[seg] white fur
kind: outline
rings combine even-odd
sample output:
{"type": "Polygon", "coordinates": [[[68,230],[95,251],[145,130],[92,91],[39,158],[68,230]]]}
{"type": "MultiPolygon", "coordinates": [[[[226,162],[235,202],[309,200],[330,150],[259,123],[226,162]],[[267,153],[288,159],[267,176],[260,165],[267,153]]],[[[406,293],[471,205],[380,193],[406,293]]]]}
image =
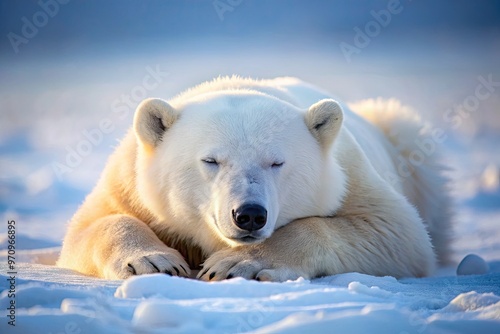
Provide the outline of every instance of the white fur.
{"type": "Polygon", "coordinates": [[[368,103],[355,106],[362,118],[334,100],[326,93],[293,77],[259,81],[233,77],[217,79],[191,89],[167,102],[159,99],[145,100],[137,109],[134,127],[111,158],[99,183],[72,220],[64,244],[59,264],[89,274],[113,278],[158,271],[189,275],[186,260],[193,265],[207,258],[199,277],[203,279],[222,279],[229,275],[280,281],[301,276],[308,277],[354,271],[377,275],[418,276],[429,274],[434,268],[435,258],[428,232],[432,235],[439,259],[445,262],[448,251],[448,198],[443,190],[444,182],[440,168],[434,157],[409,178],[398,177],[397,158],[412,149],[412,137],[422,135],[414,130],[421,125],[411,112],[401,116],[392,111],[407,110],[392,102],[376,105],[368,103]],[[247,203],[259,204],[267,210],[267,222],[263,228],[250,234],[234,225],[232,211],[247,203]],[[395,136],[393,127],[404,129],[395,136]],[[446,207],[431,206],[434,200],[446,207]]]}
{"type": "MultiPolygon", "coordinates": [[[[331,155],[322,153],[322,144],[315,140],[304,119],[312,118],[316,113],[328,113],[319,107],[307,113],[285,102],[261,93],[249,91],[223,91],[199,95],[176,108],[181,117],[165,134],[161,144],[155,149],[162,154],[156,154],[150,159],[139,159],[137,175],[139,193],[148,209],[161,219],[164,224],[183,237],[193,237],[185,232],[185,224],[203,232],[196,242],[202,244],[210,229],[229,245],[238,245],[241,232],[232,221],[231,211],[248,202],[262,205],[268,212],[268,221],[264,228],[256,233],[257,241],[269,237],[276,228],[298,218],[316,215],[326,216],[334,213],[340,205],[344,190],[344,177],[340,168],[335,168],[335,158],[331,155]],[[208,165],[201,160],[211,158],[219,161],[219,166],[208,165]],[[274,162],[285,163],[282,168],[271,168],[274,162]],[[175,138],[183,138],[181,142],[175,138]]],[[[327,151],[341,125],[323,132],[327,151]]],[[[330,123],[342,122],[331,118],[330,123]]]]}

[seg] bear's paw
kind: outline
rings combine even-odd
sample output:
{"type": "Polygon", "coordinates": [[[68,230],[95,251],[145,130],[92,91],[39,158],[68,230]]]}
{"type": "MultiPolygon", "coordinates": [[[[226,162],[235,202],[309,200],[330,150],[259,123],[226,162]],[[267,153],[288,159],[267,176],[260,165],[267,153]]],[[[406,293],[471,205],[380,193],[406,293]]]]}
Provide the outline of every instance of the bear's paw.
{"type": "Polygon", "coordinates": [[[264,281],[283,282],[289,280],[294,280],[300,277],[307,277],[307,275],[297,268],[294,268],[285,264],[276,263],[269,259],[262,257],[258,252],[243,248],[232,248],[219,251],[210,256],[203,265],[203,270],[200,271],[197,278],[204,281],[218,281],[237,277],[241,277],[247,279],[254,279],[260,281],[264,281]]]}
{"type": "Polygon", "coordinates": [[[138,275],[158,273],[164,273],[173,276],[177,276],[190,277],[190,269],[188,265],[181,255],[174,250],[171,252],[156,252],[135,254],[125,258],[119,259],[107,269],[106,276],[109,278],[115,278],[124,279],[134,275],[138,275]]]}

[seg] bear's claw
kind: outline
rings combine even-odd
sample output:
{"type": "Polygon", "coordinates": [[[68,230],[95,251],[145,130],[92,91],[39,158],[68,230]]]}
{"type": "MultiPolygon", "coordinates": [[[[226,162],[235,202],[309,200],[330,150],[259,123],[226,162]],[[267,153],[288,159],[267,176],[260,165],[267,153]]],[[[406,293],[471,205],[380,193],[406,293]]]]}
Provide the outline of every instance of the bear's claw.
{"type": "Polygon", "coordinates": [[[241,277],[247,279],[254,279],[258,281],[271,281],[282,282],[288,280],[294,280],[302,276],[307,278],[307,275],[296,268],[289,267],[284,264],[277,264],[251,254],[242,250],[226,249],[215,253],[207,259],[203,266],[204,270],[200,271],[197,278],[204,281],[217,281],[237,277],[241,277]]]}
{"type": "Polygon", "coordinates": [[[123,269],[116,273],[115,276],[123,279],[135,275],[158,273],[164,273],[173,276],[180,276],[189,277],[190,272],[184,268],[189,267],[186,263],[179,263],[185,260],[174,254],[160,252],[143,255],[133,256],[127,259],[126,264],[123,269]]]}

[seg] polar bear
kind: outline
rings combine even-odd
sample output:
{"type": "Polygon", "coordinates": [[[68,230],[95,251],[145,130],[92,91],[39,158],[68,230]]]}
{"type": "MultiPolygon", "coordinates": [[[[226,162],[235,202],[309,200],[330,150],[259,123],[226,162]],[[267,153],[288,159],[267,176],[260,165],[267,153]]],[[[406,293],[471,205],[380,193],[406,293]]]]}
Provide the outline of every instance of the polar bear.
{"type": "Polygon", "coordinates": [[[390,275],[395,277],[424,276],[432,273],[436,263],[449,261],[450,220],[449,199],[445,189],[446,181],[435,154],[427,156],[418,164],[407,164],[409,155],[419,149],[414,140],[430,140],[416,115],[395,101],[367,101],[353,106],[357,113],[333,99],[331,95],[296,78],[257,80],[225,76],[197,86],[168,101],[156,98],[147,99],[137,107],[132,128],[109,160],[98,183],[71,220],[64,241],[58,265],[90,275],[113,279],[158,272],[187,277],[194,275],[203,280],[220,280],[235,277],[271,281],[283,281],[300,277],[311,278],[353,271],[373,275],[390,275]],[[401,173],[402,162],[407,163],[404,170],[410,173],[401,173]]]}

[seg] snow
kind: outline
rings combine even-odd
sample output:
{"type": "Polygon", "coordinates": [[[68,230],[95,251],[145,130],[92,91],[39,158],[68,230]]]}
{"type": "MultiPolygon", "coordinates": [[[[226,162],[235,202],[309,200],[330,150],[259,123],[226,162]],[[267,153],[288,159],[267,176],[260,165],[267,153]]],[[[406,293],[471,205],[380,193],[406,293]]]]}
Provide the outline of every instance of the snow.
{"type": "MultiPolygon", "coordinates": [[[[494,333],[500,324],[500,272],[482,275],[397,279],[390,277],[377,277],[356,273],[350,273],[321,278],[310,281],[302,279],[280,283],[249,281],[240,278],[210,283],[158,274],[134,277],[124,281],[112,281],[83,276],[68,270],[40,264],[23,264],[18,267],[16,298],[16,330],[20,333],[36,332],[37,327],[50,332],[62,332],[68,326],[73,330],[105,332],[137,332],[158,333],[162,332],[183,333],[201,332],[212,333],[255,332],[302,333],[306,330],[327,332],[331,328],[341,328],[347,332],[359,333],[367,331],[421,333],[471,332],[480,328],[482,333],[494,333]]],[[[0,307],[5,311],[9,302],[6,290],[0,296],[0,307]]],[[[7,289],[6,279],[2,278],[0,288],[7,289]]]]}
{"type": "MultiPolygon", "coordinates": [[[[498,33],[498,5],[485,1],[482,6],[445,1],[429,4],[413,1],[385,28],[347,62],[339,49],[339,42],[353,42],[355,26],[362,27],[372,19],[370,11],[386,8],[387,1],[358,4],[316,1],[297,2],[285,8],[278,2],[243,1],[220,21],[210,1],[193,7],[191,2],[162,3],[153,11],[145,4],[74,2],[60,7],[57,15],[16,53],[5,43],[0,51],[0,218],[4,223],[0,224],[0,333],[305,333],[500,333],[500,142],[499,86],[473,110],[464,113],[464,101],[472,101],[481,75],[500,82],[500,40],[498,33]],[[451,189],[456,203],[453,250],[455,265],[440,269],[432,277],[399,279],[350,273],[308,280],[300,279],[279,284],[238,279],[209,283],[157,274],[116,281],[88,277],[55,266],[68,220],[96,182],[107,158],[132,122],[133,108],[140,100],[133,95],[143,83],[148,68],[158,67],[168,74],[146,95],[168,98],[186,88],[219,75],[236,74],[255,77],[296,76],[332,92],[347,102],[368,98],[394,97],[422,112],[423,116],[446,133],[444,161],[450,167],[451,189]],[[57,173],[54,163],[64,164],[102,120],[110,120],[114,130],[105,133],[63,174],[57,173]],[[16,220],[15,300],[10,297],[11,277],[7,264],[9,242],[6,221],[16,220]],[[12,299],[16,304],[16,327],[7,324],[12,299]],[[147,22],[131,18],[147,12],[147,22]],[[128,95],[131,105],[124,102],[128,95]]],[[[39,9],[38,2],[8,2],[0,10],[0,34],[19,33],[24,15],[30,20],[39,9]]]]}
{"type": "MultiPolygon", "coordinates": [[[[138,333],[233,333],[238,332],[261,333],[282,333],[329,332],[333,329],[351,333],[381,332],[410,333],[497,333],[500,327],[500,286],[499,227],[488,219],[484,219],[480,210],[476,217],[459,221],[457,231],[473,231],[480,234],[488,233],[495,242],[483,244],[471,243],[478,254],[485,254],[487,261],[478,255],[467,255],[459,266],[466,271],[456,276],[456,266],[441,268],[433,277],[396,279],[392,277],[378,277],[357,273],[348,273],[314,279],[310,281],[302,279],[280,283],[249,281],[239,278],[211,283],[159,274],[133,277],[124,281],[113,281],[84,276],[70,270],[54,267],[60,247],[54,247],[51,241],[20,235],[16,236],[22,248],[15,253],[21,263],[16,265],[16,328],[8,327],[6,320],[10,299],[8,293],[10,286],[8,271],[5,261],[7,244],[5,234],[0,243],[3,249],[0,270],[0,306],[3,320],[0,325],[1,333],[138,333]]],[[[456,257],[472,248],[468,232],[460,236],[454,244],[456,257]]],[[[500,213],[487,213],[498,221],[500,213]]],[[[476,210],[468,206],[467,210],[472,216],[476,210]]]]}
{"type": "MultiPolygon", "coordinates": [[[[350,273],[320,278],[309,281],[301,279],[278,284],[237,279],[211,283],[162,275],[139,276],[123,281],[111,281],[84,276],[55,266],[66,223],[86,192],[75,186],[72,175],[61,182],[52,177],[50,186],[42,180],[45,172],[35,151],[4,153],[4,159],[9,159],[11,176],[36,164],[32,180],[41,179],[30,186],[23,185],[21,177],[6,178],[9,183],[4,190],[11,196],[2,200],[4,221],[15,219],[18,223],[16,259],[16,328],[7,325],[10,283],[6,261],[8,241],[5,229],[0,235],[0,333],[7,333],[229,333],[241,332],[260,333],[292,333],[341,331],[350,333],[383,332],[408,333],[498,333],[500,328],[500,212],[497,167],[499,163],[495,151],[494,136],[488,144],[472,142],[466,149],[452,142],[448,143],[449,162],[464,161],[453,173],[453,190],[457,203],[454,249],[454,260],[461,265],[440,269],[434,277],[397,279],[390,277],[376,277],[355,273],[350,273]]],[[[100,168],[86,170],[85,178],[96,180],[100,168]]],[[[100,152],[88,159],[105,159],[100,152]]],[[[93,181],[87,183],[87,192],[92,187],[93,181]]],[[[74,172],[83,174],[84,167],[74,172]]]]}
{"type": "Polygon", "coordinates": [[[498,176],[499,161],[494,141],[499,139],[492,135],[487,142],[473,141],[465,145],[456,140],[447,142],[447,161],[458,167],[451,173],[457,206],[454,244],[454,260],[462,265],[443,268],[433,277],[397,279],[390,277],[376,277],[355,273],[350,273],[320,278],[309,281],[301,279],[279,284],[234,279],[213,283],[159,275],[141,276],[122,281],[111,281],[84,276],[55,266],[67,220],[94,183],[111,148],[107,146],[99,146],[80,167],[60,181],[53,177],[44,180],[50,159],[31,147],[3,153],[2,158],[8,165],[0,191],[7,194],[0,203],[3,221],[14,219],[18,223],[16,259],[16,328],[7,325],[10,285],[6,261],[8,241],[4,224],[0,236],[0,333],[233,333],[237,332],[266,333],[342,332],[357,333],[375,332],[414,333],[498,333],[500,329],[500,215],[498,176]],[[22,177],[23,173],[30,175],[28,184],[22,177]]]}
{"type": "Polygon", "coordinates": [[[475,254],[469,254],[461,261],[457,268],[457,275],[479,275],[488,273],[489,267],[485,260],[479,256],[475,254]]]}

